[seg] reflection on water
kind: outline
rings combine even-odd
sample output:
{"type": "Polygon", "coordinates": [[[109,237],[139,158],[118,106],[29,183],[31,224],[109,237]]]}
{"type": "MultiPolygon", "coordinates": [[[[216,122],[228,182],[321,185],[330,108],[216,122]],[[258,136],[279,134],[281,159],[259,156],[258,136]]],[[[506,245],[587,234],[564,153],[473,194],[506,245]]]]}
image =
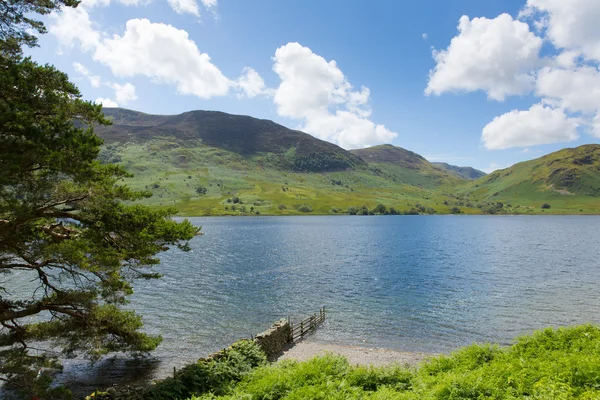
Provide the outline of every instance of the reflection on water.
{"type": "Polygon", "coordinates": [[[109,360],[90,369],[75,363],[67,365],[66,381],[80,381],[96,376],[102,386],[133,372],[143,378],[169,375],[173,369],[265,329],[279,317],[315,312],[322,304],[328,308],[328,324],[317,332],[313,340],[363,345],[409,351],[444,352],[472,342],[496,342],[507,344],[516,335],[546,326],[599,322],[600,308],[597,296],[600,279],[600,217],[549,216],[319,217],[302,217],[194,218],[193,223],[203,226],[205,235],[194,239],[191,253],[171,251],[163,255],[160,270],[165,276],[161,280],[137,282],[131,306],[144,315],[145,329],[150,333],[163,335],[164,341],[154,355],[159,360],[145,365],[153,368],[131,368],[122,360],[109,360]]]}

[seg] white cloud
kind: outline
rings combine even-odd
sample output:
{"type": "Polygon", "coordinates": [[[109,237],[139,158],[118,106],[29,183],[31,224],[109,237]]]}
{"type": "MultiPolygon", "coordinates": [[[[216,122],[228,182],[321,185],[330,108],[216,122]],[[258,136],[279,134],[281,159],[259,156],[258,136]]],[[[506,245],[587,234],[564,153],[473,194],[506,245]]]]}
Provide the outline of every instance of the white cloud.
{"type": "Polygon", "coordinates": [[[98,46],[93,56],[95,60],[107,65],[115,76],[126,77],[138,75],[146,76],[159,83],[175,84],[179,94],[190,94],[206,99],[216,96],[226,95],[233,83],[212,63],[208,54],[200,52],[194,41],[190,40],[187,32],[162,23],[152,23],[146,19],[132,19],[127,22],[126,30],[122,36],[115,35],[111,38],[104,39],[98,46]]]}
{"type": "MultiPolygon", "coordinates": [[[[126,104],[137,99],[137,95],[135,93],[135,86],[130,83],[121,84],[110,82],[103,82],[99,76],[93,74],[84,66],[78,62],[74,62],[73,65],[76,71],[85,77],[88,78],[91,84],[94,88],[98,88],[102,85],[107,86],[115,90],[115,96],[118,103],[126,104]]],[[[116,103],[109,99],[104,99],[100,99],[106,101],[116,104],[116,103]]]]}
{"type": "Polygon", "coordinates": [[[170,5],[173,10],[179,14],[183,14],[188,13],[199,17],[200,15],[199,7],[196,0],[168,0],[168,4],[170,5]]]}
{"type": "Polygon", "coordinates": [[[481,171],[486,172],[484,173],[489,174],[495,171],[507,168],[511,165],[503,164],[499,164],[495,162],[493,162],[486,168],[482,168],[481,171]]]}
{"type": "Polygon", "coordinates": [[[527,147],[536,145],[571,141],[578,138],[577,130],[579,123],[577,119],[570,118],[560,109],[555,109],[541,104],[537,104],[525,111],[514,110],[497,117],[483,128],[482,140],[486,149],[503,149],[515,147],[527,147]]]}
{"type": "Polygon", "coordinates": [[[260,75],[253,69],[249,67],[245,67],[242,72],[242,75],[237,79],[236,85],[240,93],[237,94],[238,98],[244,98],[242,97],[253,98],[263,95],[272,95],[273,91],[267,88],[264,81],[260,75]]]}
{"type": "Polygon", "coordinates": [[[428,35],[427,33],[423,33],[422,35],[422,39],[426,40],[428,39],[428,35]]]}
{"type": "Polygon", "coordinates": [[[367,118],[371,113],[369,104],[370,90],[363,86],[359,92],[355,90],[338,67],[335,61],[328,61],[297,43],[289,43],[276,50],[273,69],[282,80],[274,95],[274,101],[277,106],[279,115],[302,120],[304,124],[301,129],[319,138],[337,143],[346,148],[357,148],[390,141],[398,135],[381,125],[377,125],[367,118]]]}
{"type": "Polygon", "coordinates": [[[520,13],[521,17],[528,17],[532,16],[536,18],[536,25],[542,28],[555,46],[560,49],[569,49],[581,51],[589,58],[600,61],[600,16],[600,1],[596,0],[528,0],[525,9],[520,13]]]}
{"type": "MultiPolygon", "coordinates": [[[[191,14],[197,17],[200,17],[200,7],[197,0],[167,0],[172,9],[179,14],[191,14]]],[[[207,9],[212,9],[216,8],[217,4],[217,0],[201,0],[202,5],[207,9]]]]}
{"type": "Polygon", "coordinates": [[[106,98],[99,98],[95,100],[96,105],[97,104],[102,104],[104,108],[105,107],[110,108],[114,108],[118,107],[118,104],[114,101],[110,99],[106,98]]]}
{"type": "Polygon", "coordinates": [[[68,7],[63,7],[60,13],[50,13],[50,20],[53,22],[47,30],[56,37],[59,43],[59,51],[71,48],[76,42],[80,43],[82,51],[89,51],[95,48],[98,44],[100,40],[100,34],[96,29],[90,18],[88,13],[83,5],[76,8],[68,7]]]}
{"type": "Polygon", "coordinates": [[[204,7],[209,8],[216,7],[218,2],[217,0],[202,0],[202,5],[203,3],[204,7]]]}
{"type": "Polygon", "coordinates": [[[99,76],[95,75],[92,74],[86,67],[81,64],[77,62],[73,62],[73,66],[77,72],[85,77],[89,80],[92,87],[96,88],[100,87],[101,83],[101,80],[99,76]]]}
{"type": "Polygon", "coordinates": [[[530,71],[539,64],[539,52],[543,41],[530,31],[527,24],[513,19],[509,14],[503,14],[493,19],[461,17],[458,26],[459,34],[451,40],[449,47],[445,50],[438,51],[434,50],[433,55],[436,62],[435,68],[431,70],[426,93],[438,95],[448,91],[467,92],[481,90],[485,91],[491,99],[502,101],[507,96],[528,93],[533,87],[535,81],[530,71]]]}
{"type": "Polygon", "coordinates": [[[137,99],[138,98],[135,92],[135,86],[130,83],[126,83],[122,85],[115,83],[110,83],[109,86],[115,90],[115,97],[117,102],[121,104],[127,104],[137,99]]]}
{"type": "Polygon", "coordinates": [[[597,68],[589,66],[585,66],[573,69],[562,69],[547,67],[541,69],[538,73],[536,93],[540,96],[549,98],[553,100],[562,107],[574,112],[581,112],[588,113],[596,111],[600,108],[600,72],[597,68]]]}

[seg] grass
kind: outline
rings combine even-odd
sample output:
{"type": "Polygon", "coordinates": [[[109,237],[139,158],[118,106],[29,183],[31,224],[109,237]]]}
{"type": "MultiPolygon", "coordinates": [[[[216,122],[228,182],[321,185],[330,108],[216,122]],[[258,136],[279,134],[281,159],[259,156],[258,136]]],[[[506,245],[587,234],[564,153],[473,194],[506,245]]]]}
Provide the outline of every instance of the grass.
{"type": "Polygon", "coordinates": [[[286,361],[258,368],[243,377],[239,383],[229,387],[226,393],[208,392],[190,397],[194,400],[237,399],[257,400],[298,399],[494,399],[600,399],[600,330],[598,326],[584,325],[576,327],[543,330],[518,338],[513,346],[503,347],[488,345],[471,345],[446,356],[440,356],[426,361],[417,368],[394,366],[375,368],[351,366],[344,358],[332,355],[316,358],[307,362],[286,361]]]}
{"type": "Polygon", "coordinates": [[[351,207],[366,207],[373,210],[379,203],[403,213],[422,207],[440,214],[450,214],[455,206],[464,214],[486,214],[494,207],[493,213],[523,214],[600,214],[600,203],[595,191],[600,189],[600,174],[589,173],[590,164],[574,164],[568,160],[585,160],[585,152],[595,147],[568,149],[491,174],[476,181],[464,181],[435,169],[425,160],[417,159],[410,169],[391,163],[375,163],[345,171],[312,173],[281,170],[269,153],[244,156],[222,149],[202,145],[199,141],[182,146],[180,142],[163,138],[156,138],[141,143],[109,144],[101,156],[109,160],[118,160],[134,177],[126,182],[135,189],[150,190],[154,196],[144,201],[150,206],[175,206],[182,216],[344,214],[351,207]],[[568,183],[571,176],[581,177],[572,188],[554,182],[559,178],[568,183]],[[227,203],[234,197],[241,199],[241,205],[227,203]],[[576,195],[569,194],[568,188],[582,192],[576,195]],[[544,203],[550,204],[551,208],[541,209],[544,203]],[[206,188],[206,192],[198,193],[200,187],[206,188]],[[504,205],[500,208],[494,208],[498,202],[504,205]],[[555,167],[560,172],[552,175],[555,167]],[[300,210],[313,209],[307,213],[300,210]]]}

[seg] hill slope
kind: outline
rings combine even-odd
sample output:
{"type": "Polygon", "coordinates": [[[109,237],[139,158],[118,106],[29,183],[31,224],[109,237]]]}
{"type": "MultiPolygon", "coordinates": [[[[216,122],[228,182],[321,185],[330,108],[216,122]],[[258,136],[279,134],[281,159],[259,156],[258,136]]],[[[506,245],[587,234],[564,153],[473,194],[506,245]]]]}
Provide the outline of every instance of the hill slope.
{"type": "MultiPolygon", "coordinates": [[[[105,109],[105,114],[112,119],[113,125],[96,128],[96,133],[106,141],[100,157],[103,162],[118,163],[135,176],[128,182],[132,187],[151,191],[154,196],[146,201],[152,205],[175,205],[185,215],[260,214],[293,214],[307,212],[324,214],[344,212],[350,207],[375,207],[378,203],[402,211],[416,210],[445,213],[450,211],[451,196],[440,193],[437,188],[449,181],[455,183],[461,180],[435,168],[420,156],[412,153],[423,165],[373,163],[369,164],[362,158],[331,143],[322,141],[302,132],[291,130],[270,121],[209,111],[194,111],[172,116],[151,115],[125,109],[105,109]]],[[[406,152],[405,150],[388,146],[396,152],[406,152]]]]}
{"type": "Polygon", "coordinates": [[[440,162],[432,162],[432,165],[450,173],[451,174],[462,179],[473,180],[480,178],[486,175],[486,173],[471,167],[463,167],[452,165],[446,163],[440,162]]]}
{"type": "Polygon", "coordinates": [[[451,185],[456,185],[461,183],[462,178],[436,167],[419,154],[410,151],[393,145],[385,144],[362,149],[352,150],[350,152],[359,157],[369,164],[375,166],[379,169],[386,172],[392,180],[396,179],[400,182],[411,185],[429,188],[433,189],[437,187],[451,185]]]}
{"type": "Polygon", "coordinates": [[[207,111],[194,111],[174,116],[152,115],[121,109],[106,109],[105,113],[115,122],[112,126],[98,127],[96,132],[106,141],[99,158],[104,162],[118,163],[135,176],[127,182],[134,188],[151,191],[154,196],[144,201],[151,205],[174,205],[185,215],[261,214],[344,213],[351,207],[372,209],[379,203],[402,212],[440,213],[520,213],[524,212],[585,213],[600,213],[600,145],[582,146],[576,149],[567,149],[499,171],[474,181],[462,179],[454,173],[437,167],[418,154],[390,145],[349,151],[301,132],[288,129],[271,121],[207,111]],[[552,208],[540,209],[547,202],[552,208]]]}
{"type": "Polygon", "coordinates": [[[349,169],[364,164],[362,160],[336,145],[316,138],[303,132],[291,130],[271,121],[213,111],[192,111],[173,116],[151,115],[135,111],[116,108],[106,108],[103,113],[112,120],[114,125],[99,127],[95,131],[107,144],[132,142],[142,143],[161,138],[188,147],[200,144],[218,149],[225,150],[246,157],[270,154],[269,162],[281,168],[290,170],[319,172],[349,169]]]}
{"type": "Polygon", "coordinates": [[[517,205],[548,203],[551,208],[546,211],[566,212],[583,210],[589,212],[600,212],[600,144],[590,144],[561,150],[536,159],[516,164],[509,168],[497,171],[473,182],[466,186],[463,192],[472,198],[477,200],[511,202],[517,205]]]}

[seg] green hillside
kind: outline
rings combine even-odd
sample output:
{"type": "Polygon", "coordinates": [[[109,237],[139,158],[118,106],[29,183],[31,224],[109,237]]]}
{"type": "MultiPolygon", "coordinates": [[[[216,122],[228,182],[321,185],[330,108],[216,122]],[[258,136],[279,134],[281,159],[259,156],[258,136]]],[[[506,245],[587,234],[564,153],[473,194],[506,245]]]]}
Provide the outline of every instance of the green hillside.
{"type": "MultiPolygon", "coordinates": [[[[159,140],[178,144],[184,147],[209,147],[232,153],[246,158],[259,155],[264,156],[257,160],[261,165],[266,163],[270,166],[292,171],[313,172],[343,170],[364,164],[361,159],[331,143],[317,139],[303,132],[291,130],[271,121],[213,111],[192,111],[173,116],[151,115],[129,110],[112,108],[104,110],[104,114],[112,119],[114,125],[98,127],[95,132],[103,138],[107,144],[116,143],[147,143],[159,140]]],[[[190,153],[191,160],[182,153],[178,164],[192,163],[196,161],[190,153]]]]}
{"type": "Polygon", "coordinates": [[[557,213],[600,213],[600,145],[591,144],[573,148],[567,148],[533,160],[516,164],[509,168],[497,171],[462,187],[458,191],[474,201],[501,202],[511,204],[513,209],[520,208],[525,212],[539,212],[543,204],[547,204],[542,212],[557,213]]]}
{"type": "Polygon", "coordinates": [[[500,171],[473,181],[456,172],[434,165],[418,154],[390,145],[384,145],[349,151],[301,132],[288,129],[271,121],[210,111],[194,111],[172,116],[152,115],[121,109],[105,109],[105,114],[113,120],[113,125],[95,129],[106,142],[99,158],[104,162],[118,163],[135,176],[127,182],[134,188],[150,191],[154,196],[146,200],[149,205],[176,206],[183,215],[246,215],[337,214],[352,211],[358,213],[375,212],[376,205],[383,204],[376,212],[409,213],[599,213],[600,177],[598,170],[598,145],[583,146],[577,149],[568,149],[500,171]],[[550,204],[551,208],[540,208],[545,203],[550,204]]]}

